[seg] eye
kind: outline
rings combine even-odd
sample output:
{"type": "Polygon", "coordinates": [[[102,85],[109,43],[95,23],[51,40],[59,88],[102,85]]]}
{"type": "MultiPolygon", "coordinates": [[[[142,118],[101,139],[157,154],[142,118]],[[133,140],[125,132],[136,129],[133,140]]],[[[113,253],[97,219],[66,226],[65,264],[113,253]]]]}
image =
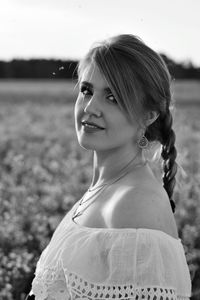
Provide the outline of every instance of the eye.
{"type": "Polygon", "coordinates": [[[92,95],[92,93],[88,87],[84,86],[82,86],[80,91],[84,96],[88,95],[92,95]]]}
{"type": "Polygon", "coordinates": [[[117,103],[117,101],[116,101],[115,97],[111,94],[106,97],[110,100],[112,101],[110,102],[117,103]]]}

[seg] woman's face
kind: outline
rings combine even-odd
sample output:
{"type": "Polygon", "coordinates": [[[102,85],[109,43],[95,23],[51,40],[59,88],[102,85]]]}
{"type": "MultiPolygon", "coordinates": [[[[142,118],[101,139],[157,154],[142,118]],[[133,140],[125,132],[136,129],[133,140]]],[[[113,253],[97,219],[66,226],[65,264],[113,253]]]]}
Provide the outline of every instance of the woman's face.
{"type": "Polygon", "coordinates": [[[94,63],[90,63],[83,71],[80,79],[79,90],[79,94],[75,104],[74,112],[75,116],[75,127],[79,144],[84,148],[97,151],[108,151],[117,148],[121,148],[128,147],[133,148],[136,142],[137,136],[138,124],[135,122],[130,123],[126,115],[120,109],[104,77],[98,68],[94,63]],[[105,129],[91,132],[87,132],[85,128],[81,123],[84,120],[92,121],[105,129]]]}

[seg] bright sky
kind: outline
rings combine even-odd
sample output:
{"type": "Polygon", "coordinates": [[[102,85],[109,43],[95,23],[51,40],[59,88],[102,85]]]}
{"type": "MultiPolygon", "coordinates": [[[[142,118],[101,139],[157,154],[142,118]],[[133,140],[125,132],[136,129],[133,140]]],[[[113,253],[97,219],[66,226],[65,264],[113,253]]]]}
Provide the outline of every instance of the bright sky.
{"type": "Polygon", "coordinates": [[[144,42],[155,50],[166,54],[173,59],[180,62],[190,60],[195,64],[200,66],[200,43],[199,39],[200,33],[200,0],[0,0],[0,38],[1,42],[0,49],[0,60],[8,60],[14,58],[49,58],[72,59],[80,59],[87,51],[93,42],[97,41],[116,34],[127,33],[131,33],[137,35],[142,38],[144,42]]]}

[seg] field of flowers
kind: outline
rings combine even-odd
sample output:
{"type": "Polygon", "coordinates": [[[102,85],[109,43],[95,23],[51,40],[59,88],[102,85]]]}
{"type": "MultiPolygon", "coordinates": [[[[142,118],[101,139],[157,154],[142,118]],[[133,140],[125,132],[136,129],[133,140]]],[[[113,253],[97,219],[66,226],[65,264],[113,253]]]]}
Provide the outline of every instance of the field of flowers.
{"type": "MultiPolygon", "coordinates": [[[[29,292],[36,264],[40,254],[49,241],[57,225],[75,202],[80,198],[90,183],[92,172],[92,152],[85,150],[79,146],[76,136],[74,125],[74,105],[77,93],[73,83],[64,81],[32,82],[23,82],[5,81],[0,83],[0,300],[24,300],[25,295],[29,292]]],[[[175,108],[173,112],[174,116],[174,128],[176,135],[177,161],[180,166],[177,175],[177,185],[175,186],[174,197],[176,208],[175,218],[178,226],[179,236],[183,243],[192,280],[192,300],[200,300],[200,145],[200,95],[193,86],[189,95],[186,87],[192,85],[199,89],[200,83],[185,83],[177,83],[174,89],[175,108]]],[[[152,164],[152,168],[157,175],[160,161],[157,165],[152,164]]]]}

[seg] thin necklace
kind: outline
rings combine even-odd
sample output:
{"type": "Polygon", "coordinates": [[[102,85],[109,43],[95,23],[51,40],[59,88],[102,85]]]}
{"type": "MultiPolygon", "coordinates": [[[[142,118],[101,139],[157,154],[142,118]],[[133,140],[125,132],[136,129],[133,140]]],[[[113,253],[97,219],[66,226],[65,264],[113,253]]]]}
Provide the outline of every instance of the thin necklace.
{"type": "MultiPolygon", "coordinates": [[[[86,210],[89,205],[83,210],[81,211],[76,214],[78,207],[82,205],[82,204],[87,202],[88,201],[101,190],[103,190],[103,187],[107,188],[106,187],[109,185],[111,185],[116,182],[128,173],[129,169],[128,167],[129,167],[132,161],[136,159],[137,155],[120,171],[126,170],[119,176],[109,183],[110,182],[98,186],[98,188],[101,187],[101,189],[98,189],[97,192],[83,202],[84,197],[89,190],[89,189],[85,192],[83,196],[79,201],[79,205],[75,211],[72,218],[73,219],[78,216],[82,215],[85,210],[86,210]]],[[[147,160],[142,163],[140,163],[134,166],[135,167],[144,166],[147,162],[147,160]]],[[[90,189],[90,191],[95,190],[96,188],[94,189],[90,189]]],[[[90,203],[91,205],[96,199],[90,203]]]]}
{"type": "MultiPolygon", "coordinates": [[[[93,200],[86,208],[81,211],[80,211],[76,214],[78,207],[90,200],[93,196],[99,192],[100,190],[97,191],[97,192],[90,197],[85,201],[83,202],[84,197],[87,192],[86,190],[86,192],[83,196],[79,201],[79,205],[75,211],[72,218],[73,219],[83,214],[83,213],[96,199],[93,200]]],[[[114,181],[113,180],[112,184],[121,178],[129,172],[127,171],[126,173],[122,175],[114,181]]],[[[142,163],[144,164],[140,164],[140,166],[144,166],[147,162],[146,160],[145,162],[142,163]]],[[[104,185],[101,189],[102,192],[103,189],[104,188],[108,187],[104,185]]],[[[137,166],[139,166],[138,164],[137,166]]]]}
{"type": "MultiPolygon", "coordinates": [[[[132,162],[137,158],[138,154],[138,152],[131,161],[121,169],[118,173],[120,173],[125,170],[127,170],[127,169],[132,162]]],[[[91,188],[90,186],[87,191],[90,192],[96,190],[96,189],[101,187],[105,185],[108,185],[109,184],[109,180],[107,183],[104,183],[96,187],[91,188]]],[[[138,164],[136,164],[135,167],[139,166],[142,164],[140,163],[138,164]]],[[[111,183],[112,185],[112,180],[111,183]]]]}

